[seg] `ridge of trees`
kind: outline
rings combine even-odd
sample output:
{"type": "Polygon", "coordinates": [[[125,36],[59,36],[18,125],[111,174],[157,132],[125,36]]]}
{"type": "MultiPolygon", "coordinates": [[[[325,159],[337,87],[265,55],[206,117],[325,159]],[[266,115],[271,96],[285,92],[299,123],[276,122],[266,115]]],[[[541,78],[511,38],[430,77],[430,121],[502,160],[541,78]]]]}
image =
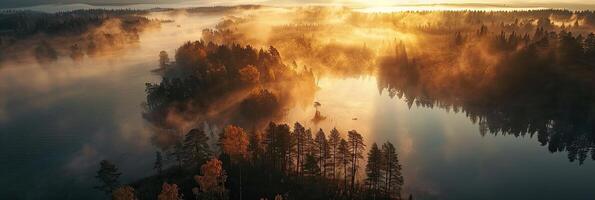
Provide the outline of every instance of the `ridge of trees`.
{"type": "MultiPolygon", "coordinates": [[[[180,147],[164,150],[170,152],[177,152],[176,148],[181,148],[183,152],[181,160],[183,164],[180,169],[176,164],[178,158],[170,157],[173,164],[161,174],[142,179],[127,186],[119,185],[117,181],[119,173],[113,164],[107,165],[102,160],[100,174],[110,170],[105,176],[109,179],[98,179],[111,190],[104,190],[115,199],[172,199],[177,200],[183,197],[193,197],[197,199],[256,199],[260,198],[307,199],[401,199],[403,180],[401,168],[395,148],[390,142],[384,143],[381,149],[374,143],[368,154],[365,173],[359,171],[359,166],[364,164],[364,155],[365,147],[362,136],[355,130],[350,131],[345,135],[335,128],[331,130],[331,134],[327,137],[321,128],[313,138],[311,129],[307,129],[297,122],[291,127],[286,124],[278,124],[272,122],[262,131],[246,131],[240,127],[229,124],[221,133],[219,144],[220,150],[215,156],[210,149],[198,149],[205,155],[211,156],[207,159],[195,157],[196,145],[186,142],[180,147]],[[260,134],[264,137],[256,136],[260,134]]],[[[205,132],[194,129],[187,134],[186,138],[201,138],[201,143],[208,139],[200,134],[205,132]]],[[[163,159],[157,156],[157,160],[163,159]]]]}
{"type": "Polygon", "coordinates": [[[282,61],[281,56],[274,46],[267,49],[256,49],[251,46],[229,45],[220,45],[202,40],[183,44],[177,49],[175,55],[175,61],[171,62],[164,52],[160,53],[160,59],[165,67],[161,70],[162,76],[161,82],[156,84],[150,83],[146,84],[147,99],[145,105],[145,119],[159,126],[168,127],[164,120],[168,112],[174,111],[191,115],[203,112],[210,108],[211,104],[228,96],[242,96],[237,98],[241,99],[239,110],[239,117],[252,122],[276,115],[281,109],[290,92],[289,88],[301,86],[301,88],[314,90],[314,77],[311,71],[303,71],[299,72],[286,66],[282,61]],[[244,91],[254,91],[247,95],[240,95],[244,91]]]}

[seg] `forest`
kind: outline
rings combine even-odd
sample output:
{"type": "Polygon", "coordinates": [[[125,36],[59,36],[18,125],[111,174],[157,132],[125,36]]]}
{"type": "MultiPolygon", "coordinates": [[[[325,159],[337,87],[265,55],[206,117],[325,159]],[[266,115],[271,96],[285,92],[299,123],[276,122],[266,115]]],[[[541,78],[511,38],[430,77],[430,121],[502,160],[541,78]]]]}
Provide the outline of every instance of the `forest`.
{"type": "Polygon", "coordinates": [[[415,11],[391,13],[360,13],[350,9],[302,8],[293,10],[293,16],[278,23],[267,23],[263,16],[229,17],[212,29],[204,29],[203,34],[204,40],[225,43],[267,44],[276,46],[288,62],[310,66],[316,76],[332,76],[347,77],[369,75],[378,76],[378,90],[403,99],[411,106],[435,107],[464,112],[475,123],[479,123],[482,135],[486,133],[512,135],[516,137],[536,135],[542,145],[547,145],[550,152],[568,151],[569,161],[578,160],[581,165],[590,153],[595,160],[595,137],[594,133],[595,111],[593,91],[595,76],[595,28],[594,11],[547,10],[498,12],[470,11],[415,11]],[[255,26],[267,27],[271,32],[264,36],[254,35],[251,28],[255,26]]]}
{"type": "Polygon", "coordinates": [[[121,185],[118,180],[121,173],[115,165],[106,160],[101,161],[96,177],[101,184],[96,187],[116,199],[145,199],[176,200],[184,198],[207,199],[402,199],[401,188],[404,183],[396,149],[390,141],[380,145],[373,142],[364,160],[366,149],[363,137],[355,130],[348,131],[347,136],[336,129],[332,129],[328,135],[320,128],[316,133],[296,122],[292,130],[288,124],[277,124],[270,122],[264,130],[246,131],[242,128],[232,125],[227,125],[218,137],[218,152],[209,146],[207,133],[200,129],[192,129],[173,147],[165,151],[157,151],[154,168],[157,174],[126,185],[121,185]],[[364,163],[366,169],[359,169],[364,163]],[[168,160],[176,162],[168,165],[168,160]]]}
{"type": "MultiPolygon", "coordinates": [[[[161,77],[160,83],[147,83],[143,117],[150,123],[156,133],[152,140],[158,148],[155,158],[155,175],[126,184],[119,184],[118,177],[122,174],[112,162],[102,161],[96,176],[102,184],[97,188],[116,199],[303,199],[410,199],[414,196],[402,193],[404,182],[396,148],[391,142],[367,142],[355,129],[343,133],[335,128],[327,134],[322,129],[312,130],[297,122],[292,126],[279,122],[291,104],[318,105],[313,96],[317,89],[317,80],[323,76],[353,77],[362,76],[375,76],[379,93],[405,100],[410,107],[437,107],[458,113],[462,112],[474,123],[478,124],[482,136],[489,134],[534,137],[551,152],[567,152],[569,160],[582,164],[589,155],[595,160],[594,105],[595,56],[594,13],[557,10],[500,12],[433,12],[363,13],[344,8],[294,8],[289,16],[270,23],[266,20],[275,14],[228,16],[213,28],[202,30],[202,40],[186,43],[179,47],[171,59],[166,51],[159,52],[159,67],[152,71],[161,77]],[[212,127],[226,127],[221,130],[212,127]]],[[[316,117],[325,118],[316,110],[316,117]]]]}
{"type": "Polygon", "coordinates": [[[29,11],[15,11],[9,10],[0,12],[0,61],[23,61],[33,58],[38,62],[42,64],[55,61],[60,57],[67,56],[76,62],[87,56],[96,56],[108,51],[120,49],[138,42],[140,33],[150,28],[158,28],[162,21],[150,19],[144,16],[149,13],[148,11],[126,10],[99,10],[81,10],[53,13],[45,13],[29,11]]]}

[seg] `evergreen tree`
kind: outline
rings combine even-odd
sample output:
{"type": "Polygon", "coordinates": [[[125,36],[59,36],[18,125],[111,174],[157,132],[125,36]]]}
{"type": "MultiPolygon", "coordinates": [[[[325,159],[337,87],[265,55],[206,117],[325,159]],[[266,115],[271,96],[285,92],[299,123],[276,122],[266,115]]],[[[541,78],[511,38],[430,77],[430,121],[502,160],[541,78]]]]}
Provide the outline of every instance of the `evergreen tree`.
{"type": "Polygon", "coordinates": [[[349,149],[349,144],[345,139],[341,139],[338,147],[339,161],[342,169],[343,169],[344,189],[347,190],[347,184],[349,171],[348,173],[348,167],[351,161],[351,153],[349,149]]]}
{"type": "Polygon", "coordinates": [[[155,161],[154,166],[153,168],[157,171],[159,176],[161,176],[163,167],[163,159],[161,153],[162,152],[156,151],[156,157],[155,161]]]}
{"type": "Polygon", "coordinates": [[[304,164],[304,156],[306,151],[307,143],[306,131],[305,129],[300,123],[296,122],[294,125],[293,137],[295,138],[296,160],[296,171],[299,176],[301,172],[304,164]]]}
{"type": "Polygon", "coordinates": [[[399,163],[398,156],[396,152],[395,148],[392,143],[388,142],[382,145],[382,156],[383,164],[384,184],[383,189],[386,197],[390,199],[395,198],[400,198],[401,194],[401,188],[404,182],[401,172],[401,166],[399,163]]]}
{"type": "Polygon", "coordinates": [[[315,156],[311,154],[307,154],[305,159],[305,163],[303,167],[303,176],[307,176],[305,177],[312,176],[319,176],[321,175],[321,171],[315,156]]]}
{"type": "Polygon", "coordinates": [[[184,154],[184,150],[183,146],[181,142],[176,142],[176,143],[170,150],[168,155],[171,159],[172,156],[173,158],[177,163],[178,164],[178,168],[182,168],[184,154]]]}
{"type": "Polygon", "coordinates": [[[94,187],[106,193],[107,194],[111,194],[115,189],[119,187],[119,183],[118,179],[121,174],[122,173],[118,172],[118,168],[112,163],[106,160],[102,160],[100,163],[100,168],[97,172],[97,175],[94,177],[97,179],[101,182],[101,185],[94,187]]]}
{"type": "Polygon", "coordinates": [[[186,134],[183,144],[183,148],[184,156],[182,159],[184,163],[189,166],[199,166],[206,162],[210,158],[212,154],[208,144],[208,137],[203,130],[199,129],[193,129],[186,134]]]}
{"type": "Polygon", "coordinates": [[[348,146],[350,153],[351,159],[350,164],[351,162],[351,172],[350,176],[351,180],[351,189],[353,190],[355,187],[357,172],[357,171],[359,167],[359,159],[363,159],[363,155],[362,155],[365,149],[365,145],[362,137],[357,131],[353,130],[348,132],[348,142],[349,146],[348,146]]]}
{"type": "Polygon", "coordinates": [[[335,128],[333,128],[330,133],[328,144],[329,144],[330,154],[331,159],[329,160],[329,164],[331,167],[331,177],[336,180],[337,171],[336,169],[338,164],[337,162],[339,158],[339,146],[341,141],[341,137],[339,131],[335,128]]]}
{"type": "Polygon", "coordinates": [[[592,59],[590,60],[595,60],[595,35],[594,33],[590,33],[586,38],[584,42],[584,46],[585,52],[586,57],[592,59]]]}
{"type": "Polygon", "coordinates": [[[253,164],[254,164],[260,161],[263,161],[263,158],[265,150],[265,139],[263,133],[255,129],[250,133],[249,138],[249,144],[248,148],[251,153],[251,159],[253,164]]]}
{"type": "Polygon", "coordinates": [[[316,144],[317,151],[315,155],[317,159],[322,172],[322,175],[325,176],[327,175],[327,162],[329,155],[329,149],[328,142],[325,135],[324,131],[322,129],[318,129],[320,130],[316,133],[315,140],[315,146],[316,144]]]}
{"type": "Polygon", "coordinates": [[[275,123],[271,122],[268,127],[266,131],[266,155],[271,167],[278,169],[280,169],[284,171],[287,163],[287,156],[289,152],[290,148],[290,133],[289,126],[285,124],[276,125],[275,123]]]}
{"type": "Polygon", "coordinates": [[[380,183],[383,179],[383,175],[381,174],[382,164],[382,154],[377,144],[373,143],[370,150],[368,154],[366,169],[366,173],[367,177],[366,180],[366,184],[369,190],[372,194],[375,200],[378,195],[380,187],[380,183]]]}

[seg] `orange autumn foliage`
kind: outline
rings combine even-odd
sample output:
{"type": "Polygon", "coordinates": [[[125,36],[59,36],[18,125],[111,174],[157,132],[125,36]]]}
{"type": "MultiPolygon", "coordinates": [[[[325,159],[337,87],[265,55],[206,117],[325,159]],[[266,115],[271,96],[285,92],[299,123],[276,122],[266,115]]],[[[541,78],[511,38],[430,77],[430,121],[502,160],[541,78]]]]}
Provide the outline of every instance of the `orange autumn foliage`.
{"type": "Polygon", "coordinates": [[[162,186],[162,190],[160,194],[158,196],[158,200],[180,200],[182,199],[180,194],[179,193],[179,189],[177,185],[176,184],[172,184],[164,183],[162,186]]]}
{"type": "Polygon", "coordinates": [[[225,129],[222,136],[221,144],[223,151],[227,154],[234,160],[243,159],[247,159],[249,155],[249,150],[248,152],[249,144],[249,139],[247,134],[242,128],[232,125],[228,125],[225,129]]]}
{"type": "Polygon", "coordinates": [[[201,166],[201,170],[202,176],[195,176],[194,179],[198,184],[202,192],[208,193],[212,193],[221,194],[225,191],[224,183],[225,183],[227,177],[223,169],[221,160],[214,158],[209,161],[201,166]]]}

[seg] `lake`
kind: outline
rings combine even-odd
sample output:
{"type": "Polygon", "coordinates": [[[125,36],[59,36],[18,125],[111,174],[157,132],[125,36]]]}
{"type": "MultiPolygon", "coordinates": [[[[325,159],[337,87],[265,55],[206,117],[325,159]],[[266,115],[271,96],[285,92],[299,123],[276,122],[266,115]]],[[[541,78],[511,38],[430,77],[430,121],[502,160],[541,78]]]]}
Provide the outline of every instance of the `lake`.
{"type": "MultiPolygon", "coordinates": [[[[199,18],[181,18],[174,23],[163,24],[161,29],[144,33],[136,46],[76,63],[66,58],[41,66],[35,63],[0,63],[0,174],[1,196],[11,199],[104,199],[103,193],[92,188],[97,184],[94,177],[100,160],[109,158],[123,171],[122,182],[128,182],[152,174],[156,148],[152,141],[152,130],[143,117],[142,103],[146,100],[145,83],[159,81],[160,77],[151,72],[157,65],[158,51],[165,50],[173,55],[176,48],[186,41],[200,39],[202,28],[213,27],[222,16],[206,15],[199,18]]],[[[314,100],[322,105],[316,109],[310,104],[293,106],[279,122],[293,123],[297,121],[314,130],[321,128],[327,132],[335,126],[344,134],[353,128],[364,135],[366,144],[392,142],[396,145],[405,178],[404,194],[413,194],[416,199],[591,199],[594,195],[595,171],[594,162],[588,158],[581,166],[577,161],[570,163],[566,152],[552,153],[534,137],[525,136],[482,134],[478,123],[474,123],[464,112],[436,107],[409,105],[405,98],[391,97],[386,88],[379,87],[378,77],[368,74],[353,77],[322,76],[317,79],[318,90],[314,94],[314,100]],[[310,121],[317,109],[327,118],[317,123],[310,121]]]]}

